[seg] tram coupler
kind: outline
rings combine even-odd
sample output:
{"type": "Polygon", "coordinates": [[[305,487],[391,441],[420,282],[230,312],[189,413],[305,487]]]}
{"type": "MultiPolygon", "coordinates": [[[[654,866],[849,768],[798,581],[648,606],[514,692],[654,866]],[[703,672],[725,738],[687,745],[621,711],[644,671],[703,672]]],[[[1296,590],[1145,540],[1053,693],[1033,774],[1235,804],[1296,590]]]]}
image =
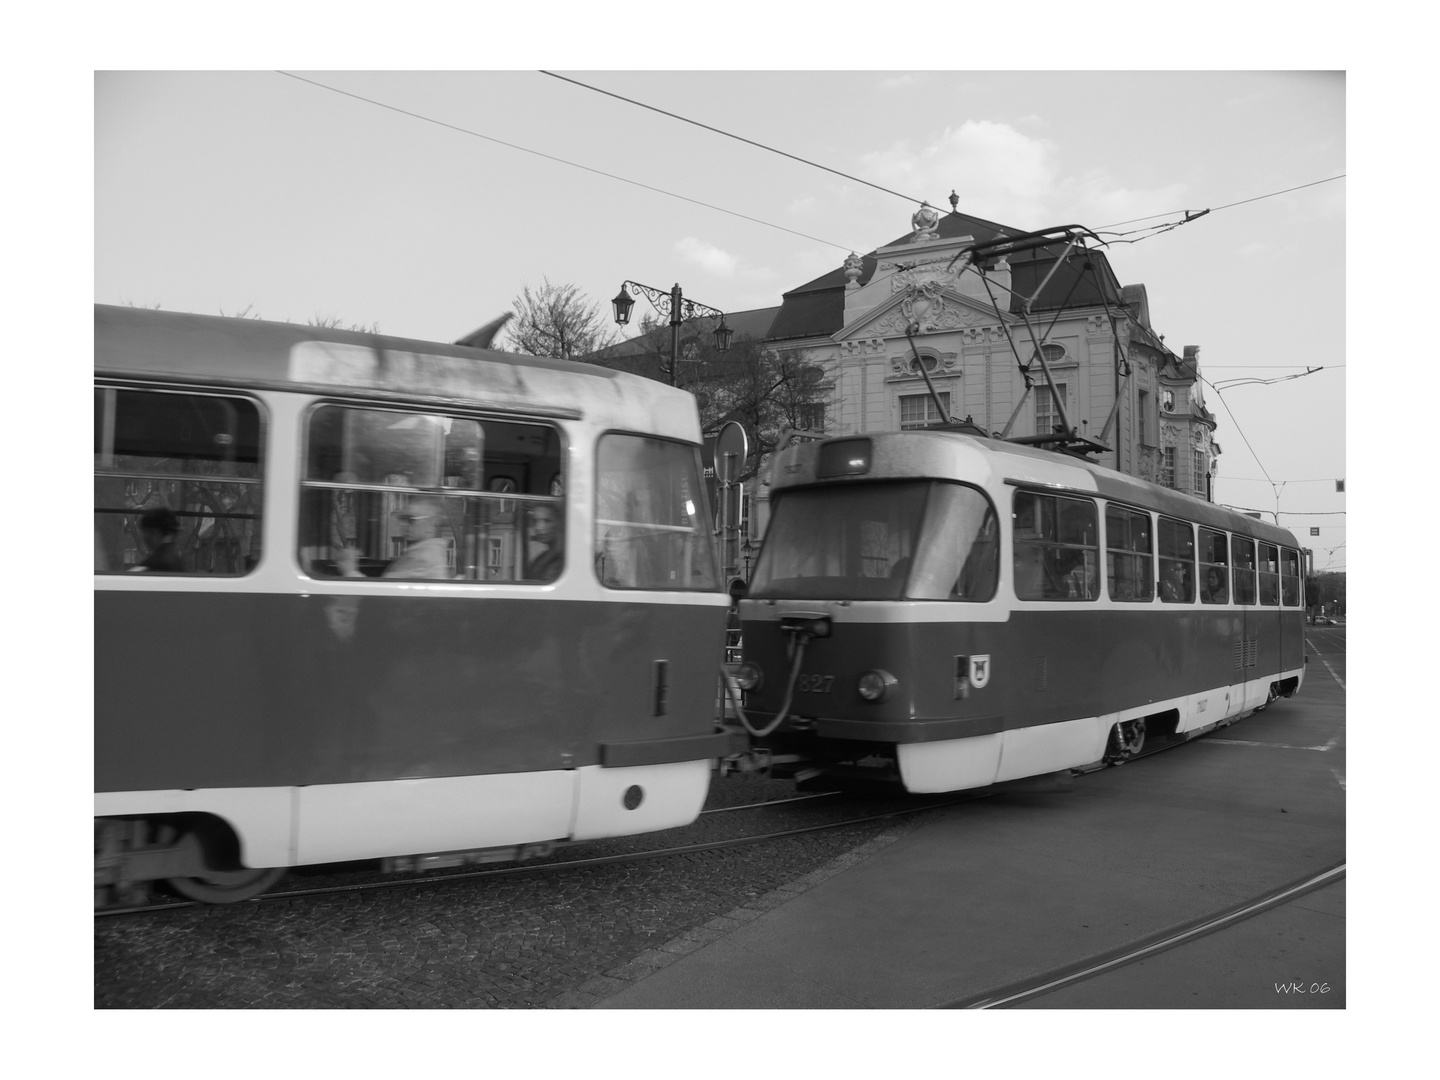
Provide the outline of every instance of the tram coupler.
{"type": "Polygon", "coordinates": [[[720,771],[722,776],[734,773],[745,775],[752,774],[769,775],[774,765],[805,761],[799,754],[777,754],[765,747],[752,747],[742,752],[732,754],[720,760],[720,771]]]}
{"type": "Polygon", "coordinates": [[[781,612],[779,620],[782,630],[793,637],[814,638],[828,638],[831,633],[831,616],[827,613],[797,611],[793,612],[781,612]]]}

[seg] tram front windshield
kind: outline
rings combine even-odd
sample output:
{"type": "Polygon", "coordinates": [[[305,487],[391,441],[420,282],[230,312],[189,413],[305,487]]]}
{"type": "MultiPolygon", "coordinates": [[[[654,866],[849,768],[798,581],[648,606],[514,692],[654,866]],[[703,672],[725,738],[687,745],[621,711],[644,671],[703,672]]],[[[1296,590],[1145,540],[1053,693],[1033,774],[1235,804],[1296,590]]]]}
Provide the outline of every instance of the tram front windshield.
{"type": "Polygon", "coordinates": [[[832,485],[777,493],[762,552],[747,594],[752,598],[891,600],[916,599],[984,601],[994,596],[998,564],[996,515],[987,497],[977,489],[951,482],[904,481],[832,485]]]}

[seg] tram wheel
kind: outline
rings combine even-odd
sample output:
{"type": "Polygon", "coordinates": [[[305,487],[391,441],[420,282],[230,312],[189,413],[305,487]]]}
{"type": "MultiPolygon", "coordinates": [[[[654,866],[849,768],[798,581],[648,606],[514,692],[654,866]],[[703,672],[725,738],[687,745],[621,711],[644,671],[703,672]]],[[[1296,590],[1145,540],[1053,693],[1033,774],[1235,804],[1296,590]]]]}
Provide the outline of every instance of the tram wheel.
{"type": "Polygon", "coordinates": [[[1112,765],[1119,764],[1138,754],[1143,747],[1145,739],[1145,723],[1144,718],[1115,724],[1111,729],[1104,761],[1112,765]]]}
{"type": "Polygon", "coordinates": [[[245,868],[231,871],[209,870],[198,876],[167,878],[166,883],[182,896],[197,901],[216,904],[240,902],[258,896],[277,882],[284,875],[286,867],[272,868],[245,868]]]}

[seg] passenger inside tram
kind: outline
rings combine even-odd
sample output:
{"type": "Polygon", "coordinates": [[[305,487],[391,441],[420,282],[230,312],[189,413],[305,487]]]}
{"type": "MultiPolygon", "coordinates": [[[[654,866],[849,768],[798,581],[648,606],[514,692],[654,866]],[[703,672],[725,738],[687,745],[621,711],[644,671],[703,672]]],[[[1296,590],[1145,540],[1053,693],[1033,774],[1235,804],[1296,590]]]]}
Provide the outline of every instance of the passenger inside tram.
{"type": "MultiPolygon", "coordinates": [[[[387,563],[380,576],[387,578],[419,578],[440,579],[453,577],[449,561],[449,541],[439,535],[444,519],[444,508],[439,499],[427,496],[414,496],[396,518],[400,521],[406,546],[404,552],[387,563]]],[[[363,577],[359,564],[361,552],[354,547],[345,547],[337,556],[336,565],[343,577],[363,577]]]]}
{"type": "Polygon", "coordinates": [[[176,573],[184,572],[184,567],[176,542],[179,531],[179,521],[174,512],[165,507],[152,507],[140,516],[139,525],[143,540],[148,550],[146,558],[130,569],[133,571],[150,571],[176,573]]]}
{"type": "Polygon", "coordinates": [[[563,566],[563,543],[558,508],[551,505],[537,505],[530,508],[527,513],[525,578],[529,580],[550,581],[557,578],[563,566]]]}
{"type": "Polygon", "coordinates": [[[1228,591],[1224,571],[1211,567],[1206,573],[1204,586],[1201,591],[1202,602],[1213,604],[1225,604],[1228,600],[1228,591]]]}

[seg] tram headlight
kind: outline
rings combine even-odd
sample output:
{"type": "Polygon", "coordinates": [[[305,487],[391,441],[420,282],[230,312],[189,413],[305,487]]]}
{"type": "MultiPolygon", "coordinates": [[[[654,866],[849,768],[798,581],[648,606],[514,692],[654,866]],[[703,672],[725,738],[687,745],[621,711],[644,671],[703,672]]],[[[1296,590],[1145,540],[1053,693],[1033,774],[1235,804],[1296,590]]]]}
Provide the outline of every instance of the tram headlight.
{"type": "Polygon", "coordinates": [[[863,674],[858,681],[857,688],[861,698],[871,702],[877,702],[885,700],[892,692],[898,681],[893,675],[881,669],[874,669],[863,674]]]}
{"type": "Polygon", "coordinates": [[[763,685],[764,677],[763,670],[757,665],[748,661],[740,664],[734,673],[734,680],[741,690],[749,692],[758,689],[763,685]]]}

